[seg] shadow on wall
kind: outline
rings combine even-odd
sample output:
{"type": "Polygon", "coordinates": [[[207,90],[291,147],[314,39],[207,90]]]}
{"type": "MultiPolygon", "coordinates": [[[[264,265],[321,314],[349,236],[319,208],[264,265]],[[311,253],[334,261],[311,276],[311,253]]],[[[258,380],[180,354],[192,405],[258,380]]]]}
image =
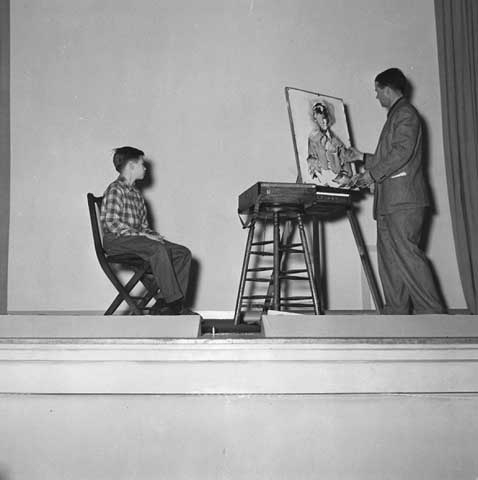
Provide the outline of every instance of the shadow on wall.
{"type": "MultiPolygon", "coordinates": [[[[185,304],[191,307],[194,306],[197,296],[200,273],[200,262],[193,256],[191,264],[189,287],[186,295],[185,304]]],[[[146,159],[144,163],[146,167],[146,173],[144,179],[136,184],[137,188],[141,190],[141,192],[151,187],[154,183],[153,163],[150,159],[146,159]]],[[[148,221],[150,228],[157,231],[156,226],[155,215],[148,201],[145,199],[147,210],[148,221]]],[[[184,245],[190,249],[191,245],[184,245]]]]}
{"type": "MultiPolygon", "coordinates": [[[[431,231],[435,215],[438,213],[436,209],[435,192],[433,191],[429,182],[430,174],[430,164],[431,160],[430,155],[430,140],[429,127],[427,122],[419,112],[422,123],[423,167],[426,183],[426,188],[428,189],[430,200],[430,204],[429,213],[424,222],[422,230],[422,236],[420,244],[420,247],[426,252],[429,243],[431,231]]],[[[433,277],[443,304],[446,306],[445,298],[443,294],[442,286],[434,266],[430,261],[430,266],[433,277]]],[[[414,87],[412,83],[408,81],[405,95],[413,104],[413,99],[414,87]]]]}
{"type": "Polygon", "coordinates": [[[2,464],[0,464],[0,480],[11,480],[12,478],[7,469],[6,465],[2,464]]]}

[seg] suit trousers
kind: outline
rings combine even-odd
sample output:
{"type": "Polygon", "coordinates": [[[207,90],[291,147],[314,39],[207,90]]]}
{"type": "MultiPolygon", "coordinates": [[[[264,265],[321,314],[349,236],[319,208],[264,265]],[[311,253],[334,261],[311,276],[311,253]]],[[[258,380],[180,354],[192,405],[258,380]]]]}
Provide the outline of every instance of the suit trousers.
{"type": "Polygon", "coordinates": [[[113,255],[116,254],[131,253],[137,255],[150,263],[153,275],[165,301],[168,303],[184,298],[186,294],[189,280],[189,274],[191,263],[191,253],[188,248],[165,240],[164,243],[150,239],[144,236],[128,236],[116,237],[108,234],[104,236],[103,242],[106,253],[113,255]]]}
{"type": "Polygon", "coordinates": [[[410,303],[415,314],[444,313],[445,309],[434,280],[430,265],[423,251],[419,246],[427,208],[421,207],[400,210],[386,215],[378,215],[377,220],[377,247],[379,272],[385,299],[384,314],[410,314],[410,303]]]}

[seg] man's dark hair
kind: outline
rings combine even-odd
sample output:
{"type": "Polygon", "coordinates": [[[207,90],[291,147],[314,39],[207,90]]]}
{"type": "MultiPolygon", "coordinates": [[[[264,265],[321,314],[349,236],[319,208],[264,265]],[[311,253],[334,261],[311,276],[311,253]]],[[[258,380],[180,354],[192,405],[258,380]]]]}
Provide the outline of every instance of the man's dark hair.
{"type": "Polygon", "coordinates": [[[124,168],[129,161],[134,161],[139,159],[144,156],[144,152],[136,148],[128,146],[125,146],[114,149],[113,162],[116,170],[121,173],[124,168]]]}
{"type": "Polygon", "coordinates": [[[396,68],[390,68],[380,73],[376,76],[375,81],[382,89],[387,86],[400,93],[405,94],[407,90],[408,86],[408,82],[406,78],[400,69],[396,68]]]}

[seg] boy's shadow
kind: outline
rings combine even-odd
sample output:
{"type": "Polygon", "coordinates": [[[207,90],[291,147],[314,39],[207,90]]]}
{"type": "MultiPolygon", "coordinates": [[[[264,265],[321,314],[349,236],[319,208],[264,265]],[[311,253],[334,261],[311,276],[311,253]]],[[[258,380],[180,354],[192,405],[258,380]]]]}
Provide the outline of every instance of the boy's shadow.
{"type": "MultiPolygon", "coordinates": [[[[185,304],[192,307],[196,301],[201,267],[200,263],[197,259],[193,257],[191,263],[189,282],[188,290],[185,296],[185,304]]],[[[137,188],[142,192],[152,187],[155,183],[153,167],[152,168],[153,163],[150,158],[145,158],[144,163],[146,168],[146,172],[144,177],[141,181],[137,181],[136,184],[137,188]]],[[[150,228],[156,231],[158,231],[155,214],[154,214],[149,201],[145,200],[147,211],[147,218],[150,228]]],[[[165,234],[167,240],[169,235],[165,234]]]]}

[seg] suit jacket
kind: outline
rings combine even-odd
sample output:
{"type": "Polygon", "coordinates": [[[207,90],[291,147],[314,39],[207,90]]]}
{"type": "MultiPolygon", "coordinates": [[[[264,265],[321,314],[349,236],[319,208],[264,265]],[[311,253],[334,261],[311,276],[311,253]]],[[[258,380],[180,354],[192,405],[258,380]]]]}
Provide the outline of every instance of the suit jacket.
{"type": "Polygon", "coordinates": [[[430,197],[425,179],[423,165],[422,138],[422,122],[417,111],[403,96],[391,108],[388,113],[386,122],[381,132],[375,154],[365,154],[365,166],[376,183],[374,198],[374,218],[404,209],[430,206],[430,197]]]}

